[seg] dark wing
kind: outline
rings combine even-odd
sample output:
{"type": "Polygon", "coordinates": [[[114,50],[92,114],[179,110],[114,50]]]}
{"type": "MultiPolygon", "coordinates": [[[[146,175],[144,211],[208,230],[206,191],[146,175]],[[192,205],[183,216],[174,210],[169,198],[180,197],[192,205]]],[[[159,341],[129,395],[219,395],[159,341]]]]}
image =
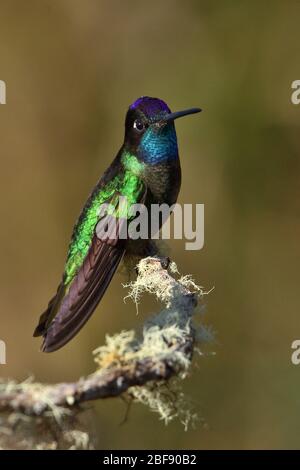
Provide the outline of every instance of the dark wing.
{"type": "MultiPolygon", "coordinates": [[[[115,232],[111,236],[107,232],[102,236],[96,233],[96,225],[89,249],[81,265],[73,279],[69,284],[64,284],[64,278],[58,289],[56,294],[50,301],[47,310],[41,315],[39,323],[34,332],[34,336],[44,336],[44,341],[41,349],[46,352],[51,352],[57,350],[73,338],[90,317],[104,294],[121,260],[125,250],[125,240],[118,238],[122,228],[122,224],[120,219],[117,224],[115,232]]],[[[108,170],[98,185],[98,189],[106,184],[106,182],[116,175],[120,169],[118,160],[115,165],[108,170]]],[[[139,202],[144,202],[146,195],[146,188],[142,184],[142,190],[139,196],[139,202]]]]}
{"type": "Polygon", "coordinates": [[[82,266],[66,292],[66,288],[61,284],[58,290],[56,297],[50,301],[48,309],[41,317],[40,323],[35,332],[36,335],[43,334],[44,339],[42,350],[46,352],[51,352],[58,349],[72,339],[83,326],[90,317],[104,294],[121,260],[124,253],[124,243],[111,244],[109,240],[100,240],[95,233],[91,246],[82,266]],[[52,317],[53,309],[57,310],[53,319],[48,326],[47,318],[52,317]]]}

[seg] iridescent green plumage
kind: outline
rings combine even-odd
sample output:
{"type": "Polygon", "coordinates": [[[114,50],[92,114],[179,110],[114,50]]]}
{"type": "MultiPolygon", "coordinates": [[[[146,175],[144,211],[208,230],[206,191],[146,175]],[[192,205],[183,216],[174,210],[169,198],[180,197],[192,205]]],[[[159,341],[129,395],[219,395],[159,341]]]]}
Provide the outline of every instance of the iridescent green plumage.
{"type": "Polygon", "coordinates": [[[143,183],[141,178],[141,174],[143,167],[137,160],[135,156],[126,151],[122,157],[122,162],[124,166],[124,173],[121,175],[117,175],[103,187],[97,187],[92,194],[89,202],[84,209],[83,213],[75,226],[71,242],[69,248],[65,269],[64,284],[67,285],[71,282],[81,266],[84,259],[90,247],[96,225],[99,220],[99,210],[102,204],[108,203],[116,208],[112,216],[130,218],[129,210],[131,205],[137,203],[143,190],[143,183]],[[118,198],[124,196],[127,201],[126,209],[127,213],[119,213],[118,208],[118,198]]]}

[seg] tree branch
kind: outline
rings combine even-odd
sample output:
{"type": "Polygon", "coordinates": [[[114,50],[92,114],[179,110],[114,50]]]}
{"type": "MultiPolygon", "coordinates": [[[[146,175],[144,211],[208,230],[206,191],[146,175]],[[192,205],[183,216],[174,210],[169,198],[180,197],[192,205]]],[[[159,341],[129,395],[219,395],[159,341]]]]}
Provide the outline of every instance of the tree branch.
{"type": "Polygon", "coordinates": [[[107,337],[106,344],[95,351],[95,359],[100,368],[94,373],[73,383],[60,383],[53,385],[26,382],[18,384],[9,382],[0,384],[0,411],[9,411],[20,412],[30,416],[42,416],[49,411],[58,414],[66,409],[71,409],[82,403],[93,400],[119,396],[132,387],[142,386],[150,382],[158,382],[167,380],[174,375],[185,373],[190,365],[193,353],[196,331],[191,321],[198,297],[203,295],[202,289],[195,284],[189,276],[177,278],[177,269],[174,263],[166,266],[165,259],[151,258],[145,258],[139,263],[137,280],[128,285],[130,291],[127,297],[131,297],[137,304],[143,292],[149,292],[165,303],[166,308],[147,322],[144,326],[141,340],[136,338],[135,331],[124,332],[112,337],[107,337]]]}

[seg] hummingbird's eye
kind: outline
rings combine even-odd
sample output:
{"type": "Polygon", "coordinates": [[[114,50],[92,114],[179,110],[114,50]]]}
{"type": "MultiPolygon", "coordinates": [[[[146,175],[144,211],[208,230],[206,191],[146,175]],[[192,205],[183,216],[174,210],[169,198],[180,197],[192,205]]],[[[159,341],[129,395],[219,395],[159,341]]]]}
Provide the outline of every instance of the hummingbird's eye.
{"type": "Polygon", "coordinates": [[[137,119],[136,119],[133,124],[133,128],[138,132],[141,133],[145,128],[144,124],[141,120],[137,119]]]}

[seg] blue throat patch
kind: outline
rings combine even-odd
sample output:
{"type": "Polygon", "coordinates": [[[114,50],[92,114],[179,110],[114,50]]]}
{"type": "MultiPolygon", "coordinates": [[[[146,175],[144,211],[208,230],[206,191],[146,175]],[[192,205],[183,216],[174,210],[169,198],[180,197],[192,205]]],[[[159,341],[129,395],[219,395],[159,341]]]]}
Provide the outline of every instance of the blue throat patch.
{"type": "Polygon", "coordinates": [[[150,127],[148,129],[145,133],[140,143],[139,148],[139,158],[147,164],[153,165],[163,163],[174,160],[178,159],[178,153],[177,138],[174,124],[170,123],[164,127],[160,130],[156,130],[150,127]]]}

